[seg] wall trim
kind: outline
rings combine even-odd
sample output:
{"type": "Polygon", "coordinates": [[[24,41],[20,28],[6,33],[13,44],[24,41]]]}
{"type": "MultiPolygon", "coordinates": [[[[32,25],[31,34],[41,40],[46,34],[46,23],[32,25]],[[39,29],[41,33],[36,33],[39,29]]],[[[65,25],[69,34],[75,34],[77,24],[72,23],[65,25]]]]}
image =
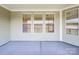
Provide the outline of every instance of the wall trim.
{"type": "Polygon", "coordinates": [[[13,11],[60,11],[62,9],[26,9],[24,10],[10,10],[13,11]]]}
{"type": "Polygon", "coordinates": [[[72,5],[68,7],[61,9],[61,11],[71,8],[79,6],[79,4],[75,5],[72,5]]]}
{"type": "Polygon", "coordinates": [[[10,9],[1,4],[0,5],[0,6],[8,10],[8,11],[12,11],[10,9]]]}
{"type": "Polygon", "coordinates": [[[10,11],[15,11],[13,12],[17,11],[15,12],[22,11],[62,11],[70,8],[79,6],[79,4],[72,5],[62,9],[30,9],[18,10],[13,10],[4,6],[5,5],[0,4],[0,6],[1,6],[6,9],[10,11]]]}

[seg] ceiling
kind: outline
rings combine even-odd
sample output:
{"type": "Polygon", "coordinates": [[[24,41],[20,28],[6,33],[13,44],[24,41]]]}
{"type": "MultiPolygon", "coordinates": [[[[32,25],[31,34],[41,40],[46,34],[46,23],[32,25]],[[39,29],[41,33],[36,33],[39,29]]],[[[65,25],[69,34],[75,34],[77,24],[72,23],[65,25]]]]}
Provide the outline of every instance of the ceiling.
{"type": "Polygon", "coordinates": [[[5,7],[5,8],[10,10],[13,11],[22,11],[35,10],[60,10],[67,7],[74,5],[75,4],[2,4],[1,6],[5,7]]]}

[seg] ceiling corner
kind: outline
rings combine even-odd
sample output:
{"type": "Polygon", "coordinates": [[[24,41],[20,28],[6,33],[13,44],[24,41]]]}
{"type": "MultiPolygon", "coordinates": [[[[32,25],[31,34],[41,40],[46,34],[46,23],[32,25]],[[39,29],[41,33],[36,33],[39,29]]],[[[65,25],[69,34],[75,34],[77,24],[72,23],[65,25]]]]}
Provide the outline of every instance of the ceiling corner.
{"type": "Polygon", "coordinates": [[[10,11],[12,11],[12,10],[8,8],[1,4],[0,5],[0,6],[10,11]]]}

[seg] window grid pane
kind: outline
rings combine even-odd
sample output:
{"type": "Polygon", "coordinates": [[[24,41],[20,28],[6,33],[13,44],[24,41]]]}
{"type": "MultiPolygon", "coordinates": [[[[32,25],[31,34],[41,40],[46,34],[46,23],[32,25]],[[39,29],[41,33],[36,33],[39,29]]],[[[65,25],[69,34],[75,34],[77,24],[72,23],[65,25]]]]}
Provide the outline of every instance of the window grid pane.
{"type": "Polygon", "coordinates": [[[34,20],[42,20],[42,15],[34,15],[34,20]]]}
{"type": "Polygon", "coordinates": [[[39,33],[37,32],[42,32],[42,24],[34,24],[34,32],[39,33]]]}
{"type": "Polygon", "coordinates": [[[66,19],[68,20],[76,18],[78,18],[78,9],[76,8],[77,9],[73,9],[70,11],[66,12],[66,19]]]}
{"type": "Polygon", "coordinates": [[[23,17],[23,32],[31,32],[31,24],[27,23],[30,21],[31,23],[31,15],[24,14],[23,17]]]}
{"type": "Polygon", "coordinates": [[[66,29],[66,34],[71,34],[71,30],[70,29],[66,29]]]}
{"type": "Polygon", "coordinates": [[[50,14],[46,15],[46,20],[54,20],[54,15],[53,14],[50,14]]]}
{"type": "Polygon", "coordinates": [[[66,29],[66,34],[78,35],[78,29],[66,29]]]}
{"type": "Polygon", "coordinates": [[[76,29],[71,29],[71,34],[74,35],[78,35],[78,30],[76,29]]]}
{"type": "Polygon", "coordinates": [[[46,32],[54,32],[54,24],[46,24],[46,32]]]}
{"type": "Polygon", "coordinates": [[[23,22],[27,22],[27,21],[31,20],[31,15],[23,15],[23,22]]]}
{"type": "Polygon", "coordinates": [[[78,26],[78,23],[66,23],[66,25],[69,25],[78,26]]]}
{"type": "Polygon", "coordinates": [[[73,29],[74,26],[77,26],[78,27],[78,23],[66,23],[66,26],[69,26],[73,28],[67,28],[66,30],[66,34],[78,35],[78,28],[76,28],[73,29]]]}
{"type": "Polygon", "coordinates": [[[23,32],[31,32],[31,24],[23,24],[23,32]]]}
{"type": "Polygon", "coordinates": [[[46,22],[45,20],[46,24],[46,32],[52,32],[50,33],[54,32],[54,14],[47,14],[46,17],[46,22]]]}

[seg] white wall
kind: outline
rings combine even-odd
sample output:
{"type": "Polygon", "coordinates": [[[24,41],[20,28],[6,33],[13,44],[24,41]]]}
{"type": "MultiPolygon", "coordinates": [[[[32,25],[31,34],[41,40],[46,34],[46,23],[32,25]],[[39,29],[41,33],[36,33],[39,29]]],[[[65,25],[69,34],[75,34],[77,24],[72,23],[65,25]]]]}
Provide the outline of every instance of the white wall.
{"type": "MultiPolygon", "coordinates": [[[[55,25],[55,32],[53,33],[23,33],[22,30],[23,32],[22,27],[22,14],[26,13],[27,15],[27,12],[12,12],[11,17],[11,40],[14,41],[59,41],[60,39],[59,40],[60,37],[59,36],[60,32],[59,34],[60,29],[59,26],[60,28],[59,20],[60,22],[59,17],[59,13],[57,11],[55,14],[55,23],[54,21],[55,25]]],[[[36,12],[39,13],[41,12],[36,12]]],[[[35,13],[34,11],[33,13],[35,13]]],[[[30,11],[30,13],[31,13],[31,12],[30,11]]],[[[44,14],[44,13],[43,12],[43,14],[44,14]]]]}
{"type": "MultiPolygon", "coordinates": [[[[13,40],[11,41],[60,41],[60,24],[59,13],[57,12],[48,12],[50,13],[54,13],[55,15],[55,32],[53,33],[23,33],[22,30],[23,32],[22,27],[22,14],[25,14],[23,13],[27,14],[28,12],[12,12],[11,15],[11,22],[10,19],[10,12],[7,10],[1,7],[0,8],[0,45],[1,45],[11,40],[9,39],[13,40]],[[10,39],[10,34],[11,34],[11,38],[10,39]],[[10,32],[11,29],[11,33],[10,32]]],[[[65,21],[64,14],[63,12],[62,26],[62,41],[75,45],[79,46],[79,34],[78,36],[65,34],[65,21]]],[[[35,12],[29,12],[29,13],[34,14],[32,13],[37,13],[35,12]]],[[[38,13],[43,13],[44,15],[44,12],[37,12],[38,13]]]]}
{"type": "Polygon", "coordinates": [[[3,43],[4,44],[9,41],[10,41],[10,12],[9,11],[5,9],[0,6],[0,47],[3,43]]]}
{"type": "MultiPolygon", "coordinates": [[[[63,29],[62,34],[63,35],[62,38],[63,38],[62,41],[69,43],[73,45],[79,46],[79,34],[78,36],[74,35],[70,35],[65,33],[65,19],[64,10],[63,13],[63,17],[62,21],[63,23],[62,28],[63,26],[62,31],[63,29]]],[[[78,32],[79,32],[79,31],[78,30],[78,32]]]]}

